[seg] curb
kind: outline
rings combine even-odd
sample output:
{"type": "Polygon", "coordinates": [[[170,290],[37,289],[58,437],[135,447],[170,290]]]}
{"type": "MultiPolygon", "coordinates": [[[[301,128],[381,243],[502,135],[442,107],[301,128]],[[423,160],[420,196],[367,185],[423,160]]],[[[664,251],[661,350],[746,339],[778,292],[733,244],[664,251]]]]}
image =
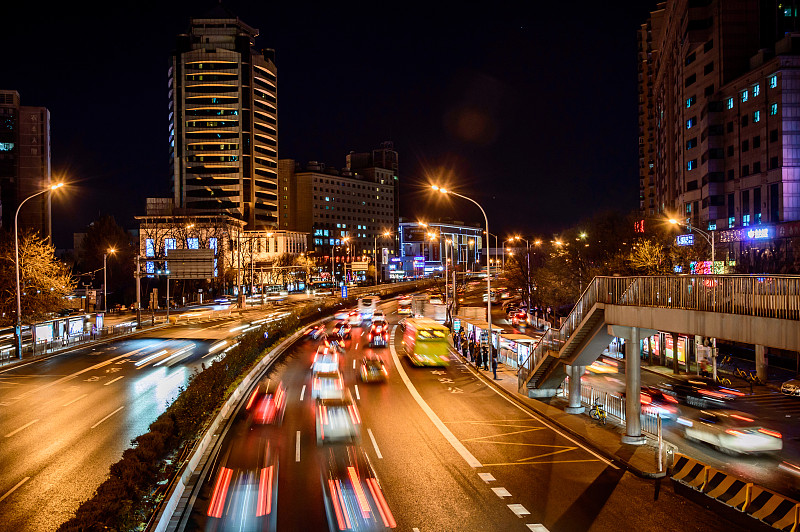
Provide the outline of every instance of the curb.
{"type": "Polygon", "coordinates": [[[469,367],[472,373],[477,373],[481,379],[503,394],[510,399],[516,404],[524,408],[535,415],[546,419],[551,423],[570,435],[593,449],[613,463],[623,465],[626,470],[641,478],[648,479],[661,479],[666,477],[666,471],[662,472],[649,472],[641,470],[626,460],[605,450],[598,447],[583,435],[576,432],[556,420],[537,410],[519,399],[517,395],[496,384],[493,380],[485,376],[479,371],[476,372],[470,363],[462,356],[456,352],[451,351],[469,367]]]}

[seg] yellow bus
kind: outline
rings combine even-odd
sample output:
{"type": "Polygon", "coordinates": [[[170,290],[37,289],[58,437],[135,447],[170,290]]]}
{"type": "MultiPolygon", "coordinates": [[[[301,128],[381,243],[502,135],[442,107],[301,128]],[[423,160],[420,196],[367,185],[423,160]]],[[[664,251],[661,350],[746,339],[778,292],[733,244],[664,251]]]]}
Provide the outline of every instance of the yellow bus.
{"type": "Polygon", "coordinates": [[[446,366],[449,362],[449,347],[448,336],[449,332],[447,328],[434,320],[426,318],[406,318],[405,322],[404,343],[405,351],[412,363],[418,366],[446,366]]]}

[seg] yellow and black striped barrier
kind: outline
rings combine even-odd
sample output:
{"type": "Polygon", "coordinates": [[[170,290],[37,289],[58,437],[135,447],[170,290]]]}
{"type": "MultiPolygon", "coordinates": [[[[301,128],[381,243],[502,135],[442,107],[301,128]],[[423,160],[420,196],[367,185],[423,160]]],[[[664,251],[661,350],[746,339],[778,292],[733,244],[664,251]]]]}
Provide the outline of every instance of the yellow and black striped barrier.
{"type": "Polygon", "coordinates": [[[726,505],[746,514],[777,530],[800,532],[800,503],[789,498],[752,483],[746,482],[723,471],[708,466],[683,454],[675,453],[671,477],[674,480],[726,505]]]}

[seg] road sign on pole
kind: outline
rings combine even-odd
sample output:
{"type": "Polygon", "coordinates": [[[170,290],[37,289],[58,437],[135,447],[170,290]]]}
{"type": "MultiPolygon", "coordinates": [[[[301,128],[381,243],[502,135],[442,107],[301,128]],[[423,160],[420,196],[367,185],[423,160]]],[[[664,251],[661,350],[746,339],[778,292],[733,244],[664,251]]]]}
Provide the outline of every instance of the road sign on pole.
{"type": "Polygon", "coordinates": [[[347,287],[346,285],[342,285],[341,290],[341,297],[343,298],[347,298],[347,287]]]}

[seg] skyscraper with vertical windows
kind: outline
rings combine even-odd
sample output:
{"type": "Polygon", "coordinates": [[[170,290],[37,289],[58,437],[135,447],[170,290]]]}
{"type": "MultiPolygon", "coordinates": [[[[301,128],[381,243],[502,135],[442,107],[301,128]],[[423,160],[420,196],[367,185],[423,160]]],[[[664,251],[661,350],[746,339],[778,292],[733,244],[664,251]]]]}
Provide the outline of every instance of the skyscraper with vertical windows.
{"type": "Polygon", "coordinates": [[[741,259],[744,255],[759,255],[765,249],[792,245],[778,240],[800,233],[800,159],[794,156],[800,149],[800,120],[794,110],[794,102],[800,99],[800,40],[797,3],[780,4],[772,0],[671,0],[661,3],[639,30],[639,88],[640,206],[644,214],[665,214],[705,231],[716,231],[717,258],[741,259]]]}
{"type": "Polygon", "coordinates": [[[248,230],[278,226],[278,171],[277,76],[273,50],[258,50],[255,46],[258,30],[249,26],[222,6],[218,5],[203,17],[191,19],[189,32],[178,36],[169,73],[169,133],[171,172],[175,206],[189,214],[228,214],[244,221],[248,230]]]}
{"type": "MultiPolygon", "coordinates": [[[[0,199],[2,210],[2,227],[13,232],[16,211],[21,202],[30,196],[51,186],[50,119],[50,114],[47,108],[21,105],[19,92],[12,90],[0,90],[0,199]]],[[[51,237],[51,194],[43,194],[29,200],[19,212],[18,223],[19,229],[33,229],[46,238],[51,237]]]]}

